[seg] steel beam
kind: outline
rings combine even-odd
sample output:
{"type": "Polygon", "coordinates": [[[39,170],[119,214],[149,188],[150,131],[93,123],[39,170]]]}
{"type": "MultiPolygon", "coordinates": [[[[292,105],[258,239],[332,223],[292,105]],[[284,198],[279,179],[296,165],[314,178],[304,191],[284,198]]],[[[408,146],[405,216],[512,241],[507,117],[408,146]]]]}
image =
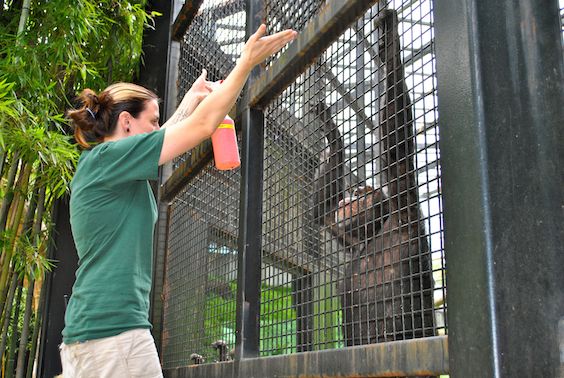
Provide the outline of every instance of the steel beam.
{"type": "Polygon", "coordinates": [[[165,378],[197,378],[212,377],[235,378],[269,378],[292,377],[330,378],[335,377],[345,378],[376,377],[404,377],[422,375],[436,375],[445,374],[449,372],[447,336],[438,336],[421,339],[416,339],[329,350],[307,352],[261,358],[253,358],[212,364],[196,365],[164,370],[165,378]]]}
{"type": "MultiPolygon", "coordinates": [[[[237,300],[236,315],[236,334],[235,359],[240,360],[259,356],[260,348],[260,311],[262,256],[262,214],[263,180],[264,128],[265,119],[263,111],[250,107],[245,107],[242,112],[242,142],[241,177],[238,248],[237,300]]],[[[262,21],[263,5],[263,0],[246,0],[247,29],[246,34],[247,39],[256,30],[262,21]]],[[[256,67],[252,72],[249,79],[251,83],[257,76],[260,68],[256,67]]],[[[243,92],[244,99],[248,99],[248,85],[243,92]]]]}
{"type": "Polygon", "coordinates": [[[203,0],[186,0],[179,13],[175,19],[172,26],[172,40],[176,41],[180,41],[196,15],[201,4],[202,4],[203,0]]]}
{"type": "Polygon", "coordinates": [[[562,208],[564,202],[562,177],[563,167],[564,74],[558,1],[514,0],[436,0],[435,19],[441,155],[448,293],[449,362],[452,377],[560,377],[562,340],[558,336],[558,324],[564,320],[564,234],[562,208]]]}

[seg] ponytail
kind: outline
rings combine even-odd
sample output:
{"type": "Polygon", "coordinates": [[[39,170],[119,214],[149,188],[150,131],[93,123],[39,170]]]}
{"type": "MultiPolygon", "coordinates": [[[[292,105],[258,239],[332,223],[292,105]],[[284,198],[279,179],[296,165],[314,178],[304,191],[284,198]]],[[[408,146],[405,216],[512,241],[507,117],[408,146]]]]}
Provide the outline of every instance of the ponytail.
{"type": "Polygon", "coordinates": [[[144,110],[147,101],[159,99],[152,91],[137,85],[129,83],[117,83],[108,87],[98,95],[92,89],[86,89],[82,91],[78,98],[82,105],[80,108],[68,111],[67,115],[70,119],[74,130],[74,135],[77,142],[84,148],[89,149],[96,143],[102,142],[104,138],[113,134],[116,127],[118,118],[121,112],[128,111],[135,119],[144,110]]]}

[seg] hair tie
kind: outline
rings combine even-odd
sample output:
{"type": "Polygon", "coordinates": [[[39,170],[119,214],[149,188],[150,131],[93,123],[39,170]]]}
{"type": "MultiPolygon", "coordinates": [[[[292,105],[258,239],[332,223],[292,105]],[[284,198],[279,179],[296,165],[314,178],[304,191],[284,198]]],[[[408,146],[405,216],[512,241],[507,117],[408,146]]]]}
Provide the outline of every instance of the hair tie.
{"type": "Polygon", "coordinates": [[[96,119],[96,115],[90,108],[86,107],[86,109],[92,117],[94,119],[96,119]]]}

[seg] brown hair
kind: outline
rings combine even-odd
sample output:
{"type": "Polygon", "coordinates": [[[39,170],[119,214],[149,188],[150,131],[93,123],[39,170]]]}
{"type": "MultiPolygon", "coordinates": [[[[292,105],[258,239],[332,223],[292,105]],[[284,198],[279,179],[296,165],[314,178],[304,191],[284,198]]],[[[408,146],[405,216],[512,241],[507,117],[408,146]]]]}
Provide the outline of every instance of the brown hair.
{"type": "Polygon", "coordinates": [[[71,120],[76,141],[85,148],[91,148],[93,144],[103,141],[104,137],[111,135],[115,130],[119,115],[125,110],[135,118],[144,110],[147,102],[151,100],[158,100],[158,97],[151,91],[138,85],[129,83],[116,83],[108,87],[98,95],[91,89],[84,89],[79,96],[82,107],[68,111],[67,115],[71,120]]]}

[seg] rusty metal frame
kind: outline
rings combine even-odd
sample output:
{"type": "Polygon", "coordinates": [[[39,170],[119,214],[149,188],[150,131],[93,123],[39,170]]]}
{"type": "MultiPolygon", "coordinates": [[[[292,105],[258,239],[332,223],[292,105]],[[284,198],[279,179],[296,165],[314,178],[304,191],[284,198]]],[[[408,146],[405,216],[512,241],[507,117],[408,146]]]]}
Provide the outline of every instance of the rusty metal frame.
{"type": "Polygon", "coordinates": [[[172,39],[176,41],[180,41],[197,13],[203,0],[186,0],[174,22],[172,26],[172,31],[171,35],[172,39]]]}
{"type": "Polygon", "coordinates": [[[316,351],[260,358],[253,358],[210,364],[197,365],[165,370],[163,375],[167,378],[231,377],[254,377],[269,378],[292,377],[322,377],[326,378],[337,377],[403,377],[421,375],[434,375],[447,374],[449,370],[447,336],[437,336],[420,339],[415,339],[330,350],[316,351]]]}

